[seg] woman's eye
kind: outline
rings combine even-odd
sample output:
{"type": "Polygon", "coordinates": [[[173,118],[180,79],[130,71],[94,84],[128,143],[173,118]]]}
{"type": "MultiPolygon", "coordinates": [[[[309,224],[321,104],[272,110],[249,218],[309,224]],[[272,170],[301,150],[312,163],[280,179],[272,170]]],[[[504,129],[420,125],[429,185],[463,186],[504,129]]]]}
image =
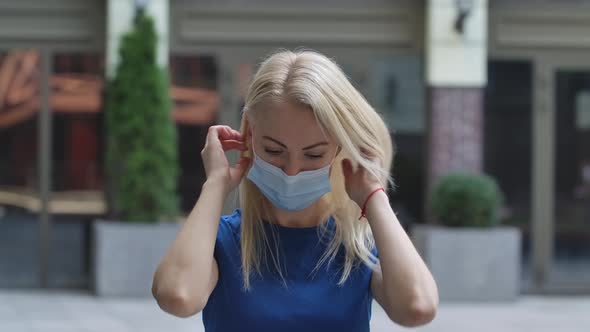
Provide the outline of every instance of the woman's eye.
{"type": "Polygon", "coordinates": [[[323,155],[308,155],[310,154],[306,155],[308,158],[313,159],[318,159],[323,157],[323,155]]]}
{"type": "Polygon", "coordinates": [[[265,149],[265,152],[272,155],[278,155],[282,152],[281,150],[277,150],[265,149]]]}

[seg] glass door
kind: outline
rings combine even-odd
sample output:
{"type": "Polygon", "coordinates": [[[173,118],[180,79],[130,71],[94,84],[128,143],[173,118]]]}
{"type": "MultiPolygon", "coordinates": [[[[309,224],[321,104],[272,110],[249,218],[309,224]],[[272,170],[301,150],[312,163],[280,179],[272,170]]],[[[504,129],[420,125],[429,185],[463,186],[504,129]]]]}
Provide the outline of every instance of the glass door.
{"type": "Polygon", "coordinates": [[[533,224],[531,203],[532,199],[532,191],[531,174],[533,150],[532,130],[533,98],[533,64],[531,60],[513,59],[491,59],[488,63],[488,82],[485,90],[484,133],[484,172],[492,176],[497,180],[505,199],[502,215],[502,225],[517,227],[522,233],[521,259],[522,263],[522,287],[525,291],[531,288],[532,278],[531,268],[532,262],[531,243],[533,224]]]}
{"type": "Polygon", "coordinates": [[[549,266],[548,285],[553,288],[577,290],[584,289],[590,291],[590,69],[557,68],[553,68],[554,110],[554,167],[553,210],[552,258],[549,266]]]}

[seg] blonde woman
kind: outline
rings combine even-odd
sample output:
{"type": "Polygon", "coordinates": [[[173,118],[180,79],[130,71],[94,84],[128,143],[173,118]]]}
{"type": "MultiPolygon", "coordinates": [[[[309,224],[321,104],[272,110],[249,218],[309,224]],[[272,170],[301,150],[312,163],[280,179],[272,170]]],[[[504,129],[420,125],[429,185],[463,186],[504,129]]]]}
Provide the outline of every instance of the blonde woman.
{"type": "Polygon", "coordinates": [[[373,297],[382,306],[392,321],[405,326],[416,326],[428,323],[434,318],[438,303],[437,287],[430,272],[410,241],[391,208],[385,189],[390,181],[389,171],[393,156],[392,142],[386,125],[333,61],[318,53],[310,51],[284,52],[273,54],[261,64],[247,93],[240,132],[223,125],[210,127],[202,155],[207,178],[198,201],[186,222],[160,263],[154,277],[152,293],[163,310],[178,317],[187,317],[202,311],[205,331],[368,331],[373,297]],[[220,216],[228,193],[239,186],[239,208],[229,215],[220,216]],[[227,150],[241,150],[241,160],[232,168],[224,155],[227,150]]]}

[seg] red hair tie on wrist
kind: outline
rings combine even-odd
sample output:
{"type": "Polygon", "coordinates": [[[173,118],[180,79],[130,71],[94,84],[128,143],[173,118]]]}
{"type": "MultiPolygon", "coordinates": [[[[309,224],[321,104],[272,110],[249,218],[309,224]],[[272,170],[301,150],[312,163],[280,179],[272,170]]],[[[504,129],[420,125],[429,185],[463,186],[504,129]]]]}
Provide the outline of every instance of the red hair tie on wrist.
{"type": "Polygon", "coordinates": [[[385,192],[385,189],[382,187],[376,189],[368,195],[364,203],[361,211],[361,215],[359,218],[360,221],[363,217],[366,217],[365,212],[366,214],[366,210],[367,204],[370,199],[373,195],[379,191],[381,191],[385,192]]]}

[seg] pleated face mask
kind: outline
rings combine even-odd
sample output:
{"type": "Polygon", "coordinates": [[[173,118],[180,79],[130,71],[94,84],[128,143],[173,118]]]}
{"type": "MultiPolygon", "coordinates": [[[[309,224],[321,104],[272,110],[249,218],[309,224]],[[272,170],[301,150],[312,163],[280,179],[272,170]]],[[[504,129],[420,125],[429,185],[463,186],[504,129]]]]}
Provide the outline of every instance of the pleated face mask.
{"type": "Polygon", "coordinates": [[[330,170],[331,164],[319,169],[311,171],[303,171],[293,176],[289,176],[281,169],[263,160],[254,153],[254,160],[247,176],[276,207],[286,210],[293,211],[303,210],[311,205],[327,193],[331,191],[330,178],[330,170]]]}

